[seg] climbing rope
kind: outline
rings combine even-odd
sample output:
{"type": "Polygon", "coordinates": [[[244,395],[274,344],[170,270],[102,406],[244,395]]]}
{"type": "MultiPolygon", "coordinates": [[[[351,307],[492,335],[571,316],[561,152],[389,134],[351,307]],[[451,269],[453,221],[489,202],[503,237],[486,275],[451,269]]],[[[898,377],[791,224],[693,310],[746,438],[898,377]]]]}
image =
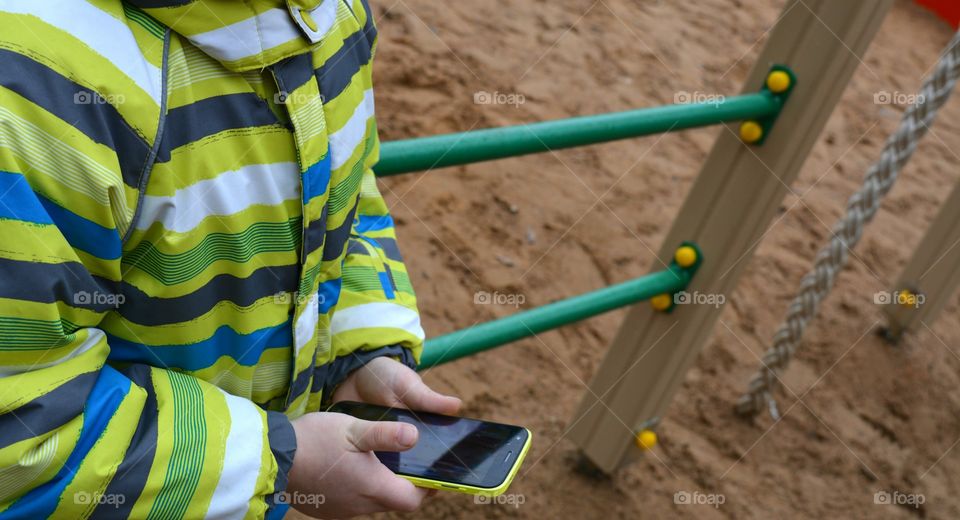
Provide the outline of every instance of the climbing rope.
{"type": "Polygon", "coordinates": [[[935,118],[938,110],[949,97],[960,73],[960,31],[954,36],[942,54],[933,73],[927,77],[914,104],[904,114],[897,129],[887,140],[879,160],[870,167],[859,190],[849,198],[844,217],[834,226],[830,242],[818,252],[813,269],[802,278],[799,292],[791,303],[785,319],[774,336],[773,346],[764,354],[761,368],[750,381],[747,392],[739,399],[736,408],[739,414],[751,416],[759,412],[765,403],[774,419],[780,418],[772,392],[778,382],[778,374],[785,370],[800,342],[807,323],[815,316],[821,302],[828,294],[837,275],[845,265],[849,250],[855,246],[861,237],[864,225],[873,218],[882,200],[897,179],[898,174],[915,150],[918,140],[924,136],[935,118]]]}

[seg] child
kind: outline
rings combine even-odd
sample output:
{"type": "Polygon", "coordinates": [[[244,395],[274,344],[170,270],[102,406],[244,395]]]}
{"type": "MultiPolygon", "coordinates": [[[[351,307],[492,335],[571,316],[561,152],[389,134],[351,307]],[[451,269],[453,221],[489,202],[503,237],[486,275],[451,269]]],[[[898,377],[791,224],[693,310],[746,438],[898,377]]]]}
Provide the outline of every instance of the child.
{"type": "Polygon", "coordinates": [[[0,469],[0,518],[84,517],[227,518],[281,517],[289,505],[313,515],[341,517],[384,510],[414,510],[426,494],[381,466],[371,450],[405,450],[417,441],[417,429],[407,424],[367,422],[318,410],[330,402],[346,399],[453,414],[461,402],[430,390],[414,371],[423,340],[414,294],[396,244],[393,224],[371,170],[379,157],[371,74],[377,34],[367,0],[88,0],[0,0],[0,207],[0,469]]]}

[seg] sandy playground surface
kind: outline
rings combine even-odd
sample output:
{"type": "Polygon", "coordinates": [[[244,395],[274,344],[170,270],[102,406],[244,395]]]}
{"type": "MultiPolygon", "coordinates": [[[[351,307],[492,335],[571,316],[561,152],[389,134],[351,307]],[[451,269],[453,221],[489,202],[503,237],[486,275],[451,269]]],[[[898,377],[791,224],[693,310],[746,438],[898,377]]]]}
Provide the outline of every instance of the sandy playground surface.
{"type": "MultiPolygon", "coordinates": [[[[772,337],[802,276],[904,108],[875,103],[875,93],[914,93],[953,32],[948,25],[906,0],[897,3],[868,52],[735,292],[730,295],[721,319],[660,427],[661,444],[647,457],[603,482],[572,471],[577,449],[562,436],[588,382],[614,335],[623,310],[432,370],[425,378],[438,388],[464,397],[466,415],[523,424],[533,429],[536,442],[510,492],[523,499],[501,505],[476,504],[471,497],[443,492],[411,518],[956,518],[960,516],[960,358],[960,321],[956,295],[939,320],[908,336],[898,348],[889,346],[873,333],[883,320],[872,296],[892,283],[957,178],[960,148],[960,99],[952,99],[872,223],[810,330],[785,380],[790,390],[778,400],[786,416],[776,424],[768,415],[747,423],[734,415],[731,408],[772,337]],[[924,496],[919,508],[874,504],[879,490],[924,496]],[[676,492],[723,495],[721,506],[674,504],[676,492]]],[[[376,74],[380,132],[386,140],[672,103],[678,93],[737,93],[783,4],[782,0],[706,0],[694,2],[619,0],[489,0],[462,2],[427,0],[372,0],[381,32],[376,74]],[[477,93],[499,94],[500,104],[475,104],[477,93]]],[[[718,131],[712,128],[386,179],[381,185],[395,217],[428,335],[437,335],[516,311],[512,305],[475,305],[476,291],[523,295],[525,309],[644,274],[718,131]]]]}

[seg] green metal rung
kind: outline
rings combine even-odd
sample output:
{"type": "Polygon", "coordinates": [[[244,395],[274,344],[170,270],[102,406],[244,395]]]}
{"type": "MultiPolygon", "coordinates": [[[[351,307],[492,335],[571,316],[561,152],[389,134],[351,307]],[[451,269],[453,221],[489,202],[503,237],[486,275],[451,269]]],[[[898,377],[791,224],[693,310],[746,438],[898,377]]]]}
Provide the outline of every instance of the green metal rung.
{"type": "MultiPolygon", "coordinates": [[[[693,265],[684,269],[674,262],[666,269],[648,275],[559,301],[427,340],[425,344],[418,369],[422,370],[500,346],[533,335],[648,299],[661,294],[674,294],[684,289],[689,283],[700,264],[702,256],[697,248],[698,261],[693,265]]],[[[697,247],[691,243],[683,243],[688,246],[697,247]]]]}
{"type": "MultiPolygon", "coordinates": [[[[741,120],[755,121],[763,127],[764,137],[773,124],[792,88],[792,83],[786,92],[776,94],[764,85],[759,92],[717,99],[714,103],[678,104],[548,121],[386,142],[381,144],[380,160],[374,169],[378,176],[386,176],[478,162],[675,131],[741,120]]],[[[788,67],[777,65],[770,71],[785,70],[795,82],[795,77],[788,67]]]]}

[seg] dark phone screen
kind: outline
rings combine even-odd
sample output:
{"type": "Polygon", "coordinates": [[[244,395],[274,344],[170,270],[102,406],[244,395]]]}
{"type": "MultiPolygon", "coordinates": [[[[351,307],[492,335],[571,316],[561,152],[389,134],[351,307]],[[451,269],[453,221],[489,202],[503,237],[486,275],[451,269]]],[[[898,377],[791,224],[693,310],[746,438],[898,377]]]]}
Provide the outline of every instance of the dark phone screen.
{"type": "Polygon", "coordinates": [[[516,461],[528,435],[525,429],[521,427],[462,418],[349,402],[342,402],[334,405],[328,411],[344,413],[368,421],[399,421],[412,424],[419,429],[419,440],[413,448],[404,452],[375,452],[378,459],[394,473],[485,488],[492,488],[502,484],[516,461]]]}

